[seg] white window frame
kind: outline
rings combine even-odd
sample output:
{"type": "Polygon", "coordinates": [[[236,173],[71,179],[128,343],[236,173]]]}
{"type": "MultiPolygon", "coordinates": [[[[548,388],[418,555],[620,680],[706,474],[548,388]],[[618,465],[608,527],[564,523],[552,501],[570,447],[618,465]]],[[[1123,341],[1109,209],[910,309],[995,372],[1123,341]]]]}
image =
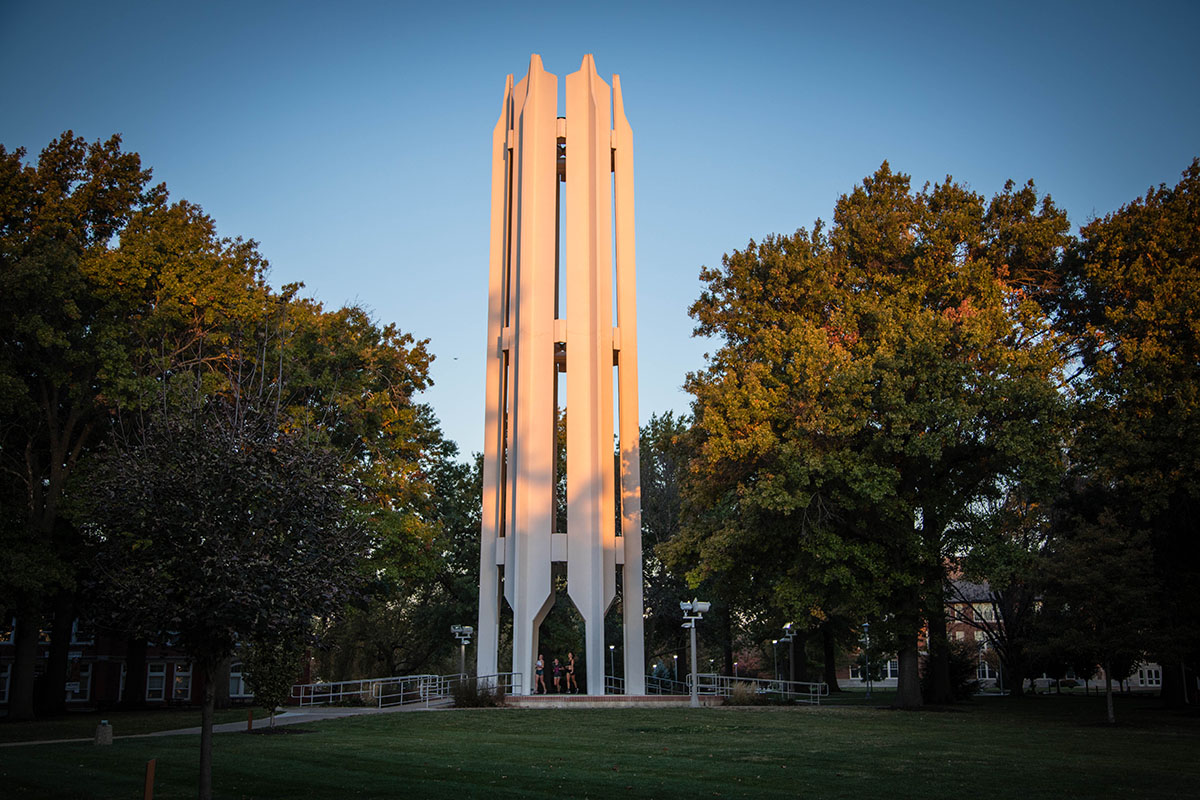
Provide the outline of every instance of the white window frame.
{"type": "Polygon", "coordinates": [[[166,662],[153,662],[146,665],[146,681],[145,700],[150,701],[161,701],[166,699],[167,674],[166,667],[166,662]]]}
{"type": "Polygon", "coordinates": [[[79,691],[66,691],[66,702],[87,702],[90,698],[90,690],[93,674],[93,666],[91,662],[79,664],[78,673],[79,671],[79,691]]]}
{"type": "Polygon", "coordinates": [[[171,684],[171,701],[176,702],[187,702],[191,700],[193,675],[192,663],[175,663],[171,684]]]}
{"type": "Polygon", "coordinates": [[[886,672],[885,677],[889,679],[898,679],[900,671],[898,659],[888,659],[886,667],[886,672]]]}
{"type": "Polygon", "coordinates": [[[87,638],[80,638],[80,621],[77,617],[72,624],[71,644],[88,645],[94,644],[94,633],[85,627],[84,632],[87,638]]]}
{"type": "Polygon", "coordinates": [[[246,686],[242,661],[233,661],[230,666],[230,697],[241,699],[254,697],[253,693],[249,692],[246,686]]]}
{"type": "Polygon", "coordinates": [[[863,669],[857,662],[849,664],[849,678],[852,680],[863,680],[863,669]]]}

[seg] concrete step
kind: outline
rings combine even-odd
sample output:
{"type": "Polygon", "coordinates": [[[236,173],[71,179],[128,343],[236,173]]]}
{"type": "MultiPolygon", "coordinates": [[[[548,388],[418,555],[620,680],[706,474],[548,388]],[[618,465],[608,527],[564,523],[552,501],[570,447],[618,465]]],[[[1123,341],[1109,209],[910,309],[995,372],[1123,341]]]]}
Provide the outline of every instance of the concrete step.
{"type": "MultiPolygon", "coordinates": [[[[518,708],[656,708],[687,708],[690,703],[690,696],[684,695],[616,695],[552,694],[542,695],[511,695],[505,698],[507,706],[518,708]]],[[[722,704],[722,698],[710,695],[702,695],[698,698],[702,706],[715,706],[722,704]]]]}

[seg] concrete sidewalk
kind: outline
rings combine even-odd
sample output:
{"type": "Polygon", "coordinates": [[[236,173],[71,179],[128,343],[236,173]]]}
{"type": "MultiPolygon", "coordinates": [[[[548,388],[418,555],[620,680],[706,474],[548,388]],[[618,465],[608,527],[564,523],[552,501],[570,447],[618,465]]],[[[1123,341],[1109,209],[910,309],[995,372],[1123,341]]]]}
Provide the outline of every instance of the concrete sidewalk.
{"type": "MultiPolygon", "coordinates": [[[[354,716],[443,709],[450,707],[451,701],[447,699],[433,701],[427,706],[423,703],[383,708],[371,707],[323,707],[291,708],[275,715],[275,726],[300,724],[354,716]]],[[[168,736],[199,735],[200,726],[138,734],[118,735],[114,729],[114,740],[168,736]]],[[[0,743],[0,748],[36,745],[72,743],[90,743],[94,741],[93,737],[81,738],[27,741],[0,743]]],[[[213,733],[246,732],[247,721],[239,721],[213,725],[213,733]]],[[[254,731],[270,727],[270,717],[265,715],[253,720],[254,731]]]]}

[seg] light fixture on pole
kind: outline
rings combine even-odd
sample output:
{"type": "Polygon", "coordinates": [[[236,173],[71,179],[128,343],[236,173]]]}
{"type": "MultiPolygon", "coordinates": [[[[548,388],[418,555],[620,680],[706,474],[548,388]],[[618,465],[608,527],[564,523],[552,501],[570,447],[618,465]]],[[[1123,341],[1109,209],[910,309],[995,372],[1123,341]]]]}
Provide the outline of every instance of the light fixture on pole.
{"type": "Polygon", "coordinates": [[[733,663],[735,675],[735,678],[739,677],[738,676],[738,663],[740,662],[734,661],[733,663]]]}
{"type": "Polygon", "coordinates": [[[615,660],[614,662],[615,654],[615,645],[611,644],[609,645],[610,657],[610,672],[615,680],[615,660]]]}
{"type": "Polygon", "coordinates": [[[864,646],[865,665],[867,686],[866,695],[866,699],[870,699],[872,686],[869,655],[870,640],[869,631],[869,622],[863,623],[864,636],[863,640],[864,646]]]}
{"type": "Polygon", "coordinates": [[[774,670],[774,680],[779,681],[778,661],[777,652],[778,639],[772,639],[773,650],[774,670]]]}
{"type": "Polygon", "coordinates": [[[697,679],[696,625],[704,613],[710,610],[711,603],[694,599],[690,601],[680,601],[680,607],[684,614],[685,621],[681,627],[690,629],[691,669],[690,706],[694,708],[699,707],[697,679]]]}
{"type": "Polygon", "coordinates": [[[792,622],[788,622],[783,626],[784,636],[780,639],[788,643],[789,682],[795,682],[795,672],[794,641],[796,633],[792,622]]]}
{"type": "Polygon", "coordinates": [[[673,680],[676,681],[678,680],[678,654],[673,654],[673,680]]]}
{"type": "Polygon", "coordinates": [[[465,647],[469,645],[474,633],[474,626],[452,625],[451,632],[460,643],[460,674],[465,676],[465,647]]]}

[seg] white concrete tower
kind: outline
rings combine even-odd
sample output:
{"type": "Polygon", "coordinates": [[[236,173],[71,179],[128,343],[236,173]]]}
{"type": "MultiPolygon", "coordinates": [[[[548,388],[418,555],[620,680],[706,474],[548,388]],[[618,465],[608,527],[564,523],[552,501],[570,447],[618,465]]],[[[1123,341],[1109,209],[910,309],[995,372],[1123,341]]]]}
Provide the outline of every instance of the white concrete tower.
{"type": "Polygon", "coordinates": [[[568,595],[585,622],[586,691],[603,695],[606,658],[604,619],[616,596],[618,568],[622,571],[625,692],[633,695],[645,692],[638,429],[635,280],[631,129],[624,115],[619,78],[614,76],[613,90],[597,75],[591,54],[566,80],[566,117],[557,117],[557,77],[544,71],[539,56],[533,55],[527,76],[515,86],[508,76],[502,113],[493,133],[492,201],[483,511],[477,674],[497,673],[501,597],[513,610],[513,672],[523,674],[522,690],[532,691],[539,627],[556,600],[551,577],[552,564],[566,562],[568,595]],[[567,533],[555,531],[555,432],[559,373],[566,379],[567,533]],[[557,307],[559,281],[565,285],[565,309],[557,307]],[[565,231],[559,227],[560,202],[565,212],[565,231]],[[558,256],[560,235],[564,243],[562,264],[558,256]],[[612,407],[616,368],[617,408],[612,407]]]}

